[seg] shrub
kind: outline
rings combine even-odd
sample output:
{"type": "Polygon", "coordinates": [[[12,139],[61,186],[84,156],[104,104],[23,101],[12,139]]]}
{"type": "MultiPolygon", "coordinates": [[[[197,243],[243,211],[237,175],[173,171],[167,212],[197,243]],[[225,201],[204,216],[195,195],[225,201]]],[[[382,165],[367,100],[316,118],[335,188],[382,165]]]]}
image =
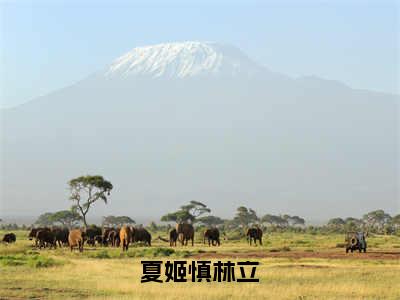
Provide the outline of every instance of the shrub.
{"type": "Polygon", "coordinates": [[[23,259],[22,259],[16,255],[8,255],[4,256],[0,256],[0,264],[4,266],[14,266],[23,265],[24,263],[23,259]]]}
{"type": "Polygon", "coordinates": [[[190,257],[193,254],[189,251],[185,250],[181,251],[176,252],[176,256],[184,258],[190,257]]]}
{"type": "Polygon", "coordinates": [[[14,255],[0,256],[0,264],[4,266],[27,266],[35,268],[45,268],[58,265],[62,263],[61,262],[47,257],[35,254],[36,255],[22,254],[16,254],[18,255],[14,255]]]}
{"type": "Polygon", "coordinates": [[[40,256],[32,256],[34,257],[29,257],[27,261],[27,265],[34,268],[45,268],[58,265],[60,264],[59,262],[51,258],[40,256]]]}
{"type": "Polygon", "coordinates": [[[158,248],[150,248],[134,249],[134,251],[128,251],[125,256],[132,257],[160,257],[169,256],[175,253],[175,250],[170,248],[156,247],[158,248]]]}
{"type": "Polygon", "coordinates": [[[149,254],[153,256],[153,257],[168,256],[169,256],[175,252],[175,250],[170,248],[166,248],[158,247],[159,248],[155,248],[149,249],[149,254]]]}
{"type": "Polygon", "coordinates": [[[93,253],[92,253],[88,256],[92,258],[103,259],[107,259],[111,258],[111,257],[107,250],[101,250],[101,251],[93,253]]]}

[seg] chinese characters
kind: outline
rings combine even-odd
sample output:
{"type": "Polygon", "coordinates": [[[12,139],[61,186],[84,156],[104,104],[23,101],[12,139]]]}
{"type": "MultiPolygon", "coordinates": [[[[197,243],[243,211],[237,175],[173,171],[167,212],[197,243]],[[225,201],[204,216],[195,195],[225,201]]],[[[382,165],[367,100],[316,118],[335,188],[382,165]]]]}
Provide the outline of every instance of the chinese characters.
{"type": "Polygon", "coordinates": [[[214,262],[208,261],[195,261],[189,262],[181,260],[175,261],[166,261],[164,265],[162,261],[142,261],[142,270],[143,274],[141,278],[141,283],[152,282],[162,283],[165,282],[204,282],[259,282],[259,279],[255,277],[256,269],[260,262],[245,261],[236,263],[229,261],[224,262],[218,261],[214,262]],[[165,278],[164,282],[162,278],[163,274],[165,278]]]}

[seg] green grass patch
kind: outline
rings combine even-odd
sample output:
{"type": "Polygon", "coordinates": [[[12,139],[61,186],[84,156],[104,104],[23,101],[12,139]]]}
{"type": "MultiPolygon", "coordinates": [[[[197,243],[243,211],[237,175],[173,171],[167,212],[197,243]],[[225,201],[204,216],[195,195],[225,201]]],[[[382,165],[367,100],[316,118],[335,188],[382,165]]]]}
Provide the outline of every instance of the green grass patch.
{"type": "Polygon", "coordinates": [[[108,250],[99,250],[101,251],[96,251],[92,253],[90,253],[89,252],[88,257],[92,258],[101,259],[108,259],[112,258],[108,250]]]}
{"type": "Polygon", "coordinates": [[[161,247],[158,247],[154,248],[148,248],[136,249],[133,251],[129,252],[128,250],[127,255],[127,256],[132,257],[161,257],[170,256],[175,253],[175,249],[161,247]]]}
{"type": "Polygon", "coordinates": [[[62,263],[61,261],[48,257],[36,254],[18,254],[14,255],[4,255],[0,256],[0,265],[5,266],[27,266],[33,268],[46,268],[54,266],[61,265],[62,263]]]}

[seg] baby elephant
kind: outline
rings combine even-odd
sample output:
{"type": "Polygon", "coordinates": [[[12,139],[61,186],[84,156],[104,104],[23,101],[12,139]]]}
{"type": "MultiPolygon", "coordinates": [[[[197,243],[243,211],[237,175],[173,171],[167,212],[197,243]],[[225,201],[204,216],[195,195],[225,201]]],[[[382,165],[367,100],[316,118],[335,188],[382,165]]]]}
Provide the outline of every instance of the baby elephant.
{"type": "Polygon", "coordinates": [[[8,233],[6,234],[5,234],[2,240],[3,242],[8,243],[12,243],[16,242],[16,235],[13,233],[8,233]]]}
{"type": "Polygon", "coordinates": [[[178,238],[178,234],[176,230],[177,229],[172,229],[169,234],[169,238],[170,246],[173,247],[171,246],[176,246],[176,243],[178,238]]]}

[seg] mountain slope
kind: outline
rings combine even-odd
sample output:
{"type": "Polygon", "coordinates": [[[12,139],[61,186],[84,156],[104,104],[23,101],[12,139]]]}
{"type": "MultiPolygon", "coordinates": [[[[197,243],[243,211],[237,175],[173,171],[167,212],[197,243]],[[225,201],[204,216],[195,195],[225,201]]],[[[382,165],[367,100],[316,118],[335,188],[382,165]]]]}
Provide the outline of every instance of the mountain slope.
{"type": "Polygon", "coordinates": [[[210,43],[193,44],[189,43],[177,46],[156,46],[152,49],[143,50],[145,59],[135,58],[141,52],[136,49],[116,61],[102,71],[77,84],[13,109],[3,110],[2,212],[8,214],[32,214],[69,207],[66,183],[72,177],[88,173],[100,173],[113,182],[115,189],[109,205],[96,207],[93,214],[125,214],[135,216],[158,216],[192,199],[206,202],[217,215],[230,216],[238,205],[246,205],[258,210],[260,214],[285,212],[302,215],[314,219],[346,214],[356,215],[380,207],[392,212],[398,209],[397,172],[397,96],[355,90],[337,83],[314,78],[294,80],[256,65],[239,53],[234,54],[210,43]],[[242,66],[236,69],[224,66],[242,66]]]}

